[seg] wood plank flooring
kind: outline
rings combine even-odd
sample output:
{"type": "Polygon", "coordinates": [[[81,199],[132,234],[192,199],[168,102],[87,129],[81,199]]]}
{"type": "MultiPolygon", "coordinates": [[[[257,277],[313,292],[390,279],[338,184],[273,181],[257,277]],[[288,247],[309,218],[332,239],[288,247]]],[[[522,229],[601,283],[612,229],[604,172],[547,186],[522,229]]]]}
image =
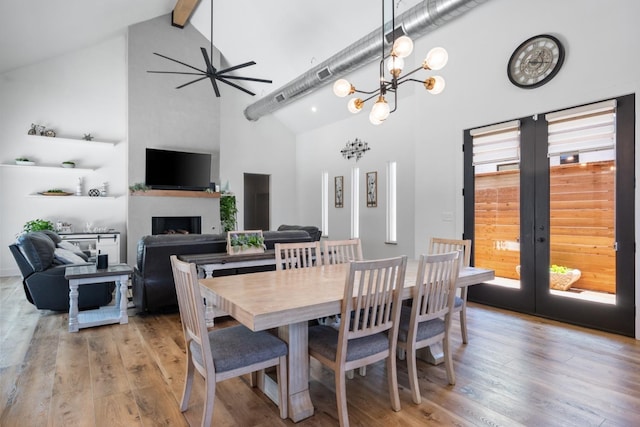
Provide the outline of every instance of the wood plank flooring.
{"type": "MultiPolygon", "coordinates": [[[[471,303],[468,309],[469,345],[461,344],[457,318],[454,324],[453,347],[457,385],[448,386],[444,367],[419,363],[422,404],[416,405],[411,402],[405,361],[398,362],[402,410],[394,413],[390,408],[384,362],[368,366],[366,377],[355,376],[347,385],[351,426],[638,426],[640,418],[640,341],[478,305],[471,303]]],[[[196,379],[188,411],[179,411],[184,371],[184,344],[178,314],[152,315],[131,315],[128,325],[113,325],[84,329],[75,335],[67,332],[67,314],[37,310],[26,301],[19,278],[0,278],[0,426],[196,426],[200,424],[204,389],[202,379],[196,379]]],[[[279,418],[277,408],[256,389],[248,387],[246,377],[218,383],[212,426],[290,426],[295,424],[279,418]]],[[[303,427],[337,426],[333,374],[312,360],[310,388],[316,415],[297,424],[303,427]]],[[[217,328],[234,324],[233,319],[216,322],[217,328]]]]}

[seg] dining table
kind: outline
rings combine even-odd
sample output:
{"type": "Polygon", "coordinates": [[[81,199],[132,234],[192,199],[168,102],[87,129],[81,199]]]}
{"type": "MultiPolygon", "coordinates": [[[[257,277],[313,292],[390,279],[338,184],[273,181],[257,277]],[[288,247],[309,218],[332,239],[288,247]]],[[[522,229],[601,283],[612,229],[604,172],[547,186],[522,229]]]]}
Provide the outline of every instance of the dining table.
{"type": "MultiPolygon", "coordinates": [[[[296,423],[313,415],[314,407],[310,397],[309,386],[308,325],[311,320],[340,314],[349,264],[335,264],[299,269],[281,270],[199,279],[201,293],[209,305],[213,304],[253,331],[269,330],[277,328],[279,336],[289,344],[288,364],[288,398],[289,418],[296,423]]],[[[460,271],[456,287],[469,286],[494,279],[494,270],[472,267],[464,267],[460,271]]],[[[415,284],[418,267],[418,260],[408,260],[402,299],[411,298],[411,289],[415,284]]],[[[275,388],[264,385],[263,389],[269,397],[277,399],[277,393],[269,392],[275,388]]],[[[441,355],[434,353],[432,362],[441,360],[441,355]]]]}

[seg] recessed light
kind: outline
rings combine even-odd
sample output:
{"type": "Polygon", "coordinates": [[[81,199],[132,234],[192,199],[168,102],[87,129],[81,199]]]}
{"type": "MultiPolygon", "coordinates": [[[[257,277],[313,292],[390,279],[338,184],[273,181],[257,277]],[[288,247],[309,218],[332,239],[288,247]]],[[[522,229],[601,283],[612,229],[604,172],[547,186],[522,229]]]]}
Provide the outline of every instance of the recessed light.
{"type": "Polygon", "coordinates": [[[312,106],[311,109],[311,110],[313,113],[317,112],[317,110],[316,106],[312,106]]]}

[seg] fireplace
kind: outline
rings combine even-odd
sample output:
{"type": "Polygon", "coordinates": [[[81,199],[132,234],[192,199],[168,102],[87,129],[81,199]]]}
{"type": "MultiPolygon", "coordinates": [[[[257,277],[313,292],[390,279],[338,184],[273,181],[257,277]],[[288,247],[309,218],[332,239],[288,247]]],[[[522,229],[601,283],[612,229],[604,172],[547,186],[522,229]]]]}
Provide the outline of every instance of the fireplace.
{"type": "Polygon", "coordinates": [[[180,217],[152,217],[152,235],[165,234],[201,234],[201,216],[182,216],[180,217]]]}

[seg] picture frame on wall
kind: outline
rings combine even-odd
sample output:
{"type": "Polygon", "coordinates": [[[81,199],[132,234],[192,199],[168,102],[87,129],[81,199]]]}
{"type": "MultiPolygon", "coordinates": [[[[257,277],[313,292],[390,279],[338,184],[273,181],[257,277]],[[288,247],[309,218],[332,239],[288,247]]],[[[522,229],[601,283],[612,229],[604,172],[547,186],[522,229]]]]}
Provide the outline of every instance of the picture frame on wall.
{"type": "Polygon", "coordinates": [[[367,207],[377,207],[377,172],[366,172],[367,197],[367,207]]]}
{"type": "Polygon", "coordinates": [[[343,208],[344,204],[344,177],[342,176],[336,176],[334,180],[335,190],[335,207],[338,208],[343,208]]]}

